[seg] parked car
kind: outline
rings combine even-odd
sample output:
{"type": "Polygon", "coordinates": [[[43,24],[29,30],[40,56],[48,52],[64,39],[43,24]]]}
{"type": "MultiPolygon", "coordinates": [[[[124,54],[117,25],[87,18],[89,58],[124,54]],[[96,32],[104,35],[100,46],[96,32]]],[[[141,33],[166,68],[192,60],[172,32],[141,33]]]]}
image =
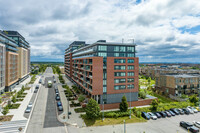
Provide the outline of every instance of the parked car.
{"type": "Polygon", "coordinates": [[[156,118],[161,118],[161,116],[159,112],[157,112],[153,113],[158,117],[156,118]]]}
{"type": "Polygon", "coordinates": [[[198,113],[198,110],[196,108],[189,106],[187,107],[190,108],[194,113],[198,113]]]}
{"type": "Polygon", "coordinates": [[[58,93],[59,92],[58,89],[55,89],[55,93],[58,93]]]}
{"type": "Polygon", "coordinates": [[[37,93],[38,90],[36,89],[35,88],[34,93],[37,93]]]}
{"type": "Polygon", "coordinates": [[[56,99],[57,101],[60,100],[60,96],[56,96],[56,99]]]}
{"type": "Polygon", "coordinates": [[[32,107],[32,102],[30,102],[27,107],[32,107]]]}
{"type": "Polygon", "coordinates": [[[193,133],[198,133],[199,131],[199,129],[197,127],[193,126],[189,128],[189,132],[190,131],[193,133]]]}
{"type": "Polygon", "coordinates": [[[142,114],[141,114],[143,118],[144,118],[148,120],[150,119],[150,117],[146,112],[142,112],[142,114]]]}
{"type": "Polygon", "coordinates": [[[189,128],[193,126],[191,123],[183,121],[181,121],[180,124],[180,126],[188,130],[189,128]]]}
{"type": "Polygon", "coordinates": [[[167,116],[165,112],[163,111],[160,112],[160,113],[163,118],[165,118],[167,116]]]}
{"type": "Polygon", "coordinates": [[[193,123],[196,127],[200,128],[200,122],[193,121],[193,123]]]}
{"type": "Polygon", "coordinates": [[[39,81],[40,85],[42,83],[42,79],[40,79],[39,81]]]}
{"type": "Polygon", "coordinates": [[[62,105],[61,101],[58,101],[57,104],[58,108],[60,106],[62,106],[62,105]]]}
{"type": "Polygon", "coordinates": [[[181,109],[177,109],[182,116],[184,113],[185,112],[181,109]]]}
{"type": "Polygon", "coordinates": [[[151,119],[156,120],[157,119],[156,115],[155,115],[151,112],[146,113],[149,115],[151,119]]]}
{"type": "Polygon", "coordinates": [[[39,85],[36,85],[35,89],[39,89],[39,85]]]}
{"type": "Polygon", "coordinates": [[[63,107],[62,106],[58,106],[58,110],[61,111],[63,111],[63,107]]]}
{"type": "Polygon", "coordinates": [[[31,111],[31,107],[26,106],[28,107],[26,108],[25,113],[30,113],[31,111]]]}
{"type": "Polygon", "coordinates": [[[174,113],[176,114],[174,115],[179,115],[180,114],[178,110],[176,109],[169,109],[174,113]]]}
{"type": "Polygon", "coordinates": [[[167,117],[171,117],[171,114],[167,111],[165,111],[167,117]]]}
{"type": "Polygon", "coordinates": [[[52,80],[55,82],[53,83],[56,83],[56,79],[52,80]]]}
{"type": "Polygon", "coordinates": [[[184,113],[188,115],[189,113],[190,115],[190,111],[186,108],[181,109],[185,112],[184,113]]]}
{"type": "Polygon", "coordinates": [[[189,110],[190,114],[194,114],[194,111],[188,107],[186,108],[189,110]]]}
{"type": "Polygon", "coordinates": [[[173,116],[175,116],[175,113],[170,110],[167,111],[173,116]]]}

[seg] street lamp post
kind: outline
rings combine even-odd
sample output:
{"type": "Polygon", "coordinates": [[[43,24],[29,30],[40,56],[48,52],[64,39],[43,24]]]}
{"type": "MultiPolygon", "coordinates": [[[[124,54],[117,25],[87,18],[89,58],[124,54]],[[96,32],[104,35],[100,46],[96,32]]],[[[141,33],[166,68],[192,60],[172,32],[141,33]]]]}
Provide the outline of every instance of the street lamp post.
{"type": "Polygon", "coordinates": [[[102,121],[104,121],[104,100],[103,103],[103,116],[102,121]]]}
{"type": "Polygon", "coordinates": [[[124,133],[126,133],[126,124],[124,119],[124,133]]]}
{"type": "Polygon", "coordinates": [[[68,98],[68,120],[69,118],[69,96],[68,98]]]}

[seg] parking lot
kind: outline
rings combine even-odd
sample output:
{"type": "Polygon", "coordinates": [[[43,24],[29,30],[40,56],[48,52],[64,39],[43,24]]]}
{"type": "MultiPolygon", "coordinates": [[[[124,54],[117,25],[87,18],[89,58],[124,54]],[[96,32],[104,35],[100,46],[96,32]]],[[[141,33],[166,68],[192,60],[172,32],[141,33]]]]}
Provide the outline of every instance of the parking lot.
{"type": "MultiPolygon", "coordinates": [[[[179,126],[180,121],[188,121],[186,122],[200,121],[200,112],[198,113],[187,115],[177,115],[172,117],[160,118],[156,120],[148,120],[147,122],[143,123],[138,123],[126,124],[126,129],[127,133],[144,133],[142,132],[149,133],[185,133],[189,132],[185,129],[179,126]]],[[[102,126],[96,127],[89,127],[80,129],[80,133],[103,133],[101,132],[108,133],[123,133],[124,129],[124,125],[119,125],[102,126]]]]}

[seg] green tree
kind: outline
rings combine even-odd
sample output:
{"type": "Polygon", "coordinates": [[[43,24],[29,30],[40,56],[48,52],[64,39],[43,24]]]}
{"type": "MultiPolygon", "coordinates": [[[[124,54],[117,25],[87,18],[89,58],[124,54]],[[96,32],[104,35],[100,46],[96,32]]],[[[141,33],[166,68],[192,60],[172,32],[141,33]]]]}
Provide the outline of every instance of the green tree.
{"type": "Polygon", "coordinates": [[[192,103],[194,103],[194,105],[198,105],[197,104],[199,100],[200,99],[196,96],[198,95],[192,95],[189,97],[189,101],[192,103]]]}
{"type": "Polygon", "coordinates": [[[86,114],[87,118],[92,119],[98,118],[100,114],[100,109],[98,103],[96,102],[97,101],[91,98],[89,101],[89,102],[86,107],[86,114]]]}
{"type": "Polygon", "coordinates": [[[0,112],[4,115],[8,114],[9,113],[9,109],[7,105],[6,107],[4,107],[2,112],[0,112]]]}
{"type": "Polygon", "coordinates": [[[152,110],[156,111],[158,107],[158,103],[159,104],[157,100],[155,99],[153,99],[151,104],[152,108],[152,110]]]}
{"type": "Polygon", "coordinates": [[[124,95],[122,98],[122,102],[120,103],[120,107],[119,107],[121,112],[126,112],[128,109],[128,104],[126,96],[124,95]]]}
{"type": "Polygon", "coordinates": [[[82,95],[80,95],[78,99],[78,100],[80,103],[84,101],[85,99],[86,98],[82,95]]]}
{"type": "Polygon", "coordinates": [[[11,101],[14,103],[16,103],[16,96],[13,96],[11,101]]]}
{"type": "Polygon", "coordinates": [[[145,99],[146,97],[146,93],[144,91],[140,91],[138,94],[140,98],[145,99]]]}

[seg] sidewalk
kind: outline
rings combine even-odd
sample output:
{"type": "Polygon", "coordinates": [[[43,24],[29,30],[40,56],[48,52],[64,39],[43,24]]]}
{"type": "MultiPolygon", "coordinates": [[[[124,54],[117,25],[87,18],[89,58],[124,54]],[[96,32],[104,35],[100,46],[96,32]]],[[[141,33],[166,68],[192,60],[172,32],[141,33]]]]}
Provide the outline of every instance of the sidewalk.
{"type": "MultiPolygon", "coordinates": [[[[10,109],[8,114],[6,115],[14,115],[11,121],[22,120],[27,120],[24,116],[24,112],[34,92],[33,92],[35,85],[35,83],[37,83],[39,80],[38,76],[34,84],[32,86],[30,90],[26,90],[23,92],[27,93],[27,94],[23,101],[17,102],[15,103],[19,103],[21,104],[18,109],[10,109]]],[[[14,90],[20,90],[22,86],[29,82],[30,82],[31,78],[30,77],[15,87],[14,90]]],[[[0,113],[0,116],[4,114],[0,113]]]]}
{"type": "MultiPolygon", "coordinates": [[[[80,128],[81,127],[85,126],[85,125],[84,121],[80,118],[80,114],[75,112],[74,109],[69,107],[69,111],[71,112],[71,115],[70,115],[68,120],[68,114],[67,116],[68,110],[68,101],[65,95],[64,91],[65,89],[60,85],[58,85],[59,92],[60,94],[61,100],[63,107],[63,113],[58,116],[59,121],[65,123],[72,125],[73,125],[80,128]],[[65,116],[65,119],[62,117],[65,116]]],[[[63,80],[64,79],[66,84],[70,87],[74,84],[73,83],[67,79],[67,78],[63,76],[63,80]]],[[[70,101],[69,102],[70,104],[70,101]]]]}

